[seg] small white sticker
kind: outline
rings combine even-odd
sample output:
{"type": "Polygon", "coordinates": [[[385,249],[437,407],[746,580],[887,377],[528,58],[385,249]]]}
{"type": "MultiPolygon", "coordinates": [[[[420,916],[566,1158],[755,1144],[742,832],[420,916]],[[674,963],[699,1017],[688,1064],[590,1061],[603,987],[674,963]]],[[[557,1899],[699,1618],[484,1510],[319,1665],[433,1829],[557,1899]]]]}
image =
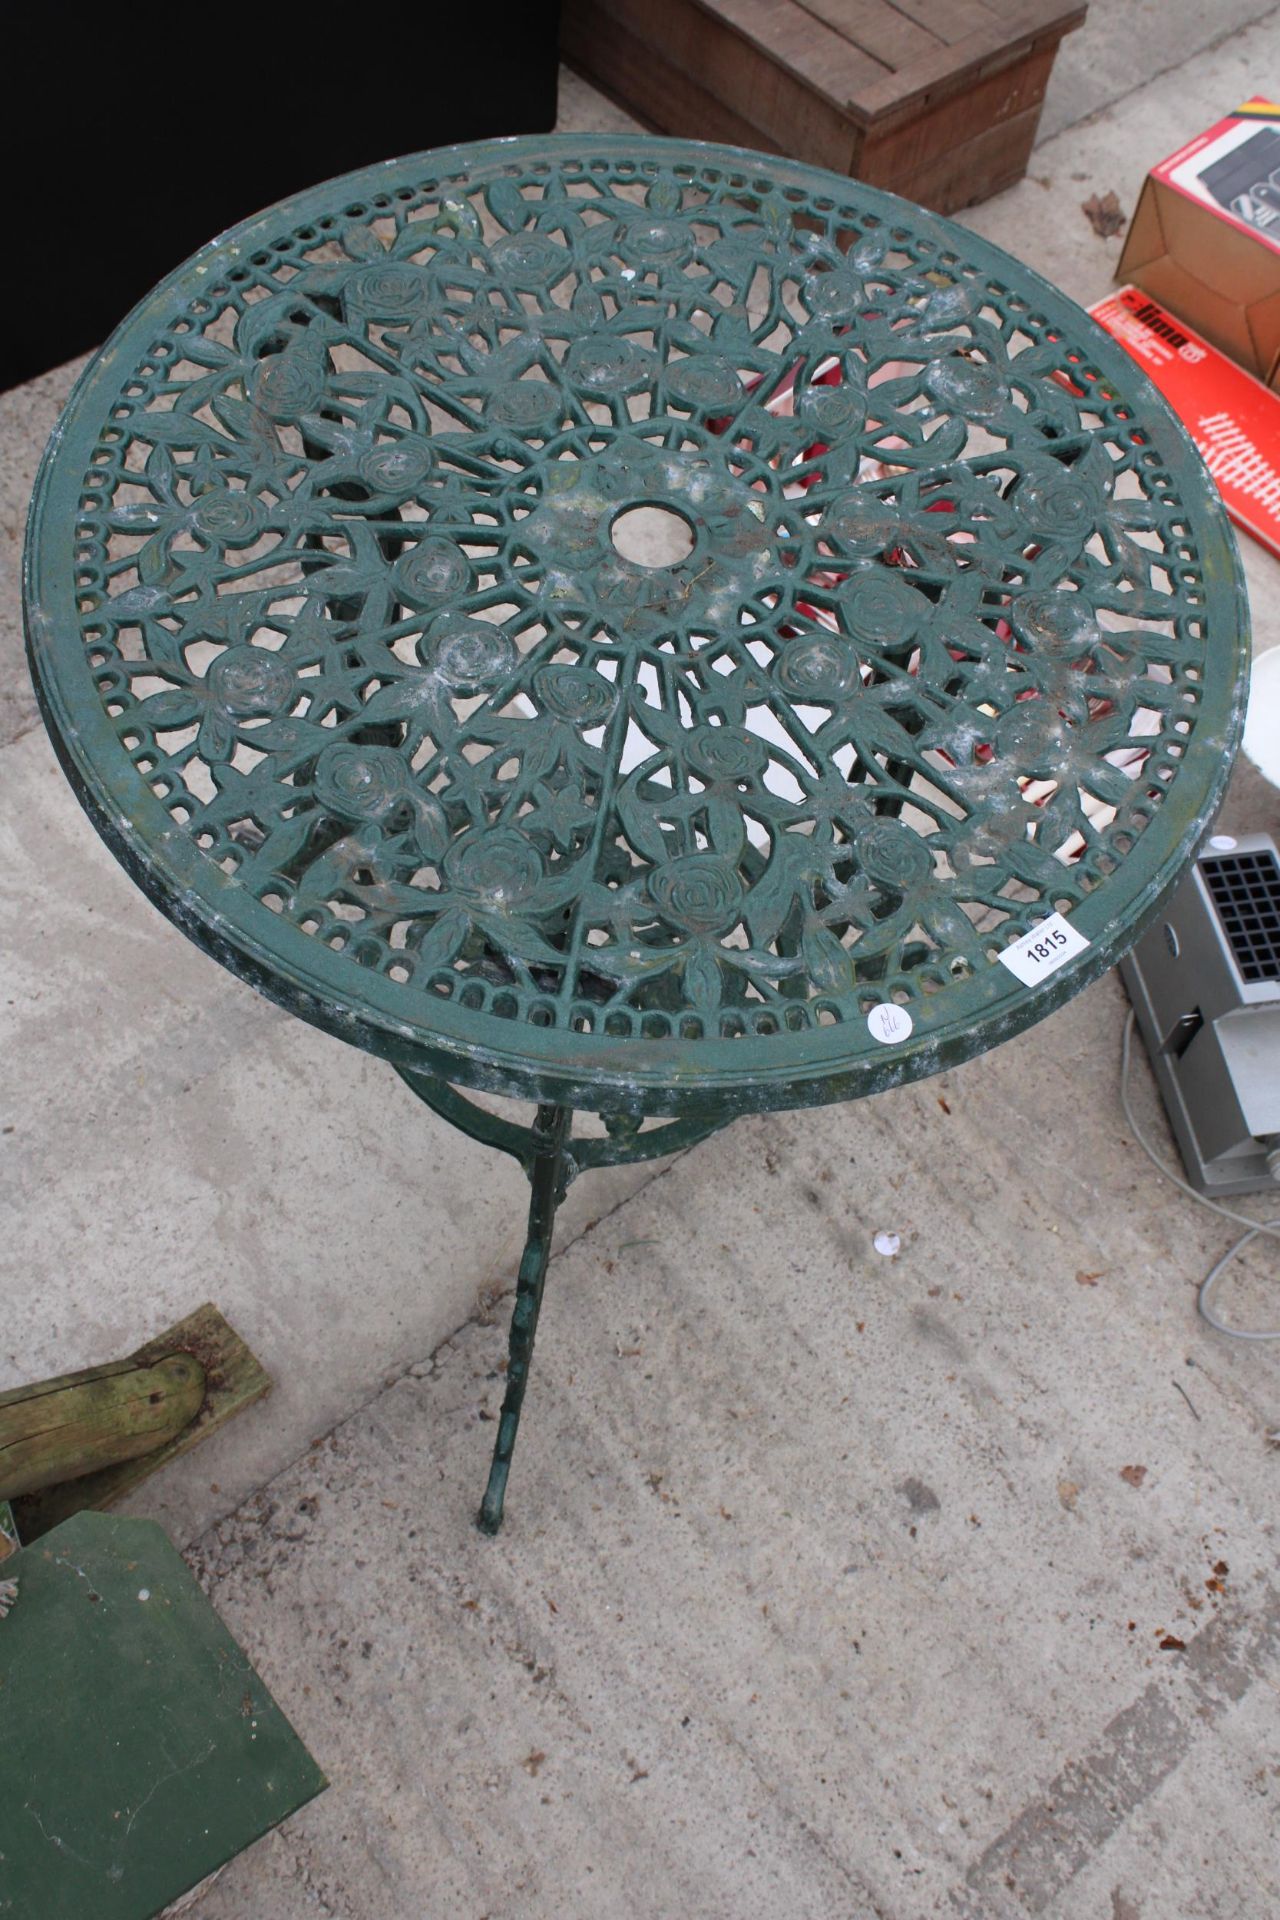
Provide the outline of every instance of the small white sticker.
{"type": "Polygon", "coordinates": [[[1209,844],[1214,851],[1233,851],[1237,845],[1237,841],[1235,837],[1228,834],[1215,834],[1210,837],[1209,844]]]}
{"type": "Polygon", "coordinates": [[[867,1026],[874,1039],[884,1044],[895,1044],[906,1040],[914,1029],[911,1015],[902,1007],[893,1003],[883,1003],[873,1008],[868,1016],[867,1026]]]}
{"type": "Polygon", "coordinates": [[[1000,952],[998,958],[1024,986],[1035,987],[1090,945],[1089,941],[1060,914],[1056,912],[1035,926],[1030,932],[1000,952]]]}

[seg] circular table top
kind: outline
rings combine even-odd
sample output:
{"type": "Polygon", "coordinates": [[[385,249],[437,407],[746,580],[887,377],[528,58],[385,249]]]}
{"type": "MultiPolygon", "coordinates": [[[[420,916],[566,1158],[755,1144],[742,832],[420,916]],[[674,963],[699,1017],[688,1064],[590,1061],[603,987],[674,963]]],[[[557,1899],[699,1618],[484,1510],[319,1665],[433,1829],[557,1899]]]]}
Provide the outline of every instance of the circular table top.
{"type": "Polygon", "coordinates": [[[113,850],[172,920],[227,966],[300,1014],[399,1064],[468,1085],[598,1109],[734,1111],[853,1097],[966,1058],[1036,1019],[1115,961],[1168,893],[1220,799],[1241,725],[1248,624],[1232,534],[1193,447],[1153,387],[1086,315],[1027,269],[955,225],[836,175],[710,144],[587,135],[501,141],[420,155],[324,185],[233,230],[176,271],[134,311],[84,373],[44,459],[29,529],[28,644],[49,729],[76,790],[113,850]],[[1046,921],[1020,974],[997,957],[1046,921]]]}

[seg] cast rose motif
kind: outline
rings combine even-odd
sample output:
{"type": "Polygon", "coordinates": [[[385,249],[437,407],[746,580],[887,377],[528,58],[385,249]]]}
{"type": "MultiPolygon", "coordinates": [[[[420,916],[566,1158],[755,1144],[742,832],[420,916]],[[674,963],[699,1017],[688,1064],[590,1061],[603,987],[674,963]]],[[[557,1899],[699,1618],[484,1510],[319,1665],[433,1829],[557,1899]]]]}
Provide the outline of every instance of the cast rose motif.
{"type": "Polygon", "coordinates": [[[718,161],[576,159],[566,146],[534,168],[496,148],[474,182],[411,181],[280,235],[189,293],[130,362],[77,497],[74,574],[84,667],[141,793],[219,869],[218,886],[323,944],[325,966],[369,971],[418,1020],[446,1001],[479,1018],[596,1037],[719,1040],[865,1030],[865,1004],[907,1003],[917,1023],[1047,908],[1077,908],[1157,823],[1190,753],[1208,674],[1205,564],[1153,433],[1093,370],[1067,309],[1044,318],[927,230],[887,227],[857,186],[821,194],[726,174],[718,161]],[[667,558],[631,559],[621,527],[637,507],[673,522],[667,558]]]}

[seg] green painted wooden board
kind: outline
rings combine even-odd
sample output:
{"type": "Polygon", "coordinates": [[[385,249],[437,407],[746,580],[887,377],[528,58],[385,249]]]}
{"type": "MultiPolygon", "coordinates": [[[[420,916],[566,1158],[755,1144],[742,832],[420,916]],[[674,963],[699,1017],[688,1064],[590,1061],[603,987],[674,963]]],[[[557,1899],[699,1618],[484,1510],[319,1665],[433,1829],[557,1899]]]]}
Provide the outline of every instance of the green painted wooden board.
{"type": "Polygon", "coordinates": [[[326,1780],[161,1528],[151,1521],[82,1512],[6,1561],[4,1577],[18,1580],[18,1598],[0,1628],[0,1915],[18,1920],[148,1920],[324,1789],[326,1780]]]}

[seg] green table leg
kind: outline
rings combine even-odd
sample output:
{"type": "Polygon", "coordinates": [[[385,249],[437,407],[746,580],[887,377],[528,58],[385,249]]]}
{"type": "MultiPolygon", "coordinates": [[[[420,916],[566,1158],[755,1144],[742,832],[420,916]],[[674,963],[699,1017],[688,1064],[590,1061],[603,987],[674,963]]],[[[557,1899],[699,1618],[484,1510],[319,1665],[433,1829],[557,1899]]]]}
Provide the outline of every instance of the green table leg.
{"type": "Polygon", "coordinates": [[[550,1104],[539,1105],[532,1127],[498,1116],[445,1081],[403,1067],[396,1069],[415,1095],[445,1120],[479,1142],[518,1159],[532,1187],[528,1234],[520,1266],[510,1336],[507,1385],[487,1490],[478,1517],[479,1528],[493,1535],[501,1526],[505,1491],[526,1385],[550,1251],[555,1214],[570,1181],[580,1172],[599,1167],[638,1163],[685,1150],[728,1124],[733,1115],[722,1110],[694,1110],[644,1129],[640,1113],[626,1110],[602,1113],[603,1133],[572,1138],[573,1109],[550,1104]]]}
{"type": "Polygon", "coordinates": [[[510,1326],[507,1383],[489,1477],[477,1523],[484,1533],[496,1534],[502,1523],[505,1492],[527,1383],[551,1246],[555,1215],[574,1169],[566,1151],[573,1110],[546,1104],[538,1108],[533,1128],[534,1150],[527,1163],[531,1192],[528,1232],[518,1274],[517,1293],[510,1326]]]}

